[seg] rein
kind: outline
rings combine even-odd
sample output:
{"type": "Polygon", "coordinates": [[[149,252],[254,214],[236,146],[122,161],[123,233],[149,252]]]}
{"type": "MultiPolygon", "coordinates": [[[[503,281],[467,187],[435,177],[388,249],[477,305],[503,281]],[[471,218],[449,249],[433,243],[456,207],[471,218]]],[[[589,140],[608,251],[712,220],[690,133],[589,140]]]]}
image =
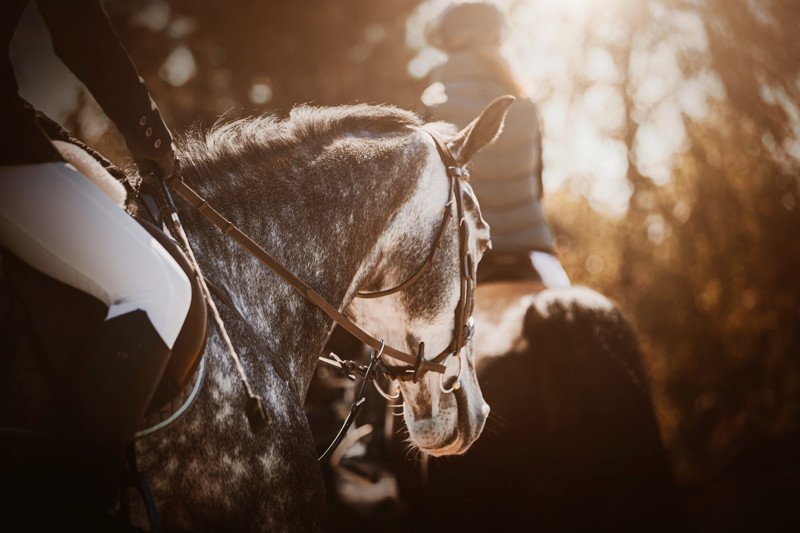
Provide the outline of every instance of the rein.
{"type": "MultiPolygon", "coordinates": [[[[364,381],[346,419],[336,437],[318,461],[323,462],[339,444],[365,402],[364,387],[368,381],[374,380],[376,371],[394,380],[417,382],[420,376],[427,372],[445,373],[444,359],[455,354],[459,363],[459,373],[449,378],[446,387],[440,378],[440,389],[445,393],[453,392],[459,388],[458,380],[463,366],[459,352],[472,336],[474,325],[472,317],[475,266],[469,248],[469,231],[465,216],[463,183],[468,177],[467,171],[461,166],[447,145],[432,132],[423,130],[432,137],[450,180],[449,196],[434,244],[426,260],[418,270],[404,282],[394,288],[372,292],[358,292],[355,297],[376,298],[397,293],[411,286],[430,269],[452,215],[452,208],[455,203],[459,232],[460,260],[460,289],[459,300],[454,313],[454,329],[451,344],[431,360],[424,359],[424,342],[420,342],[416,356],[389,346],[365,332],[220,213],[186,183],[181,176],[172,176],[163,180],[161,184],[173,225],[187,249],[210,308],[248,393],[245,409],[252,431],[259,432],[266,428],[268,421],[262,398],[252,391],[211,296],[212,290],[203,278],[180,221],[169,191],[170,187],[204,217],[300,293],[303,297],[371,349],[370,361],[363,369],[351,361],[343,361],[336,356],[336,361],[320,357],[321,361],[337,366],[352,378],[354,371],[363,375],[364,381]],[[381,360],[383,353],[405,362],[410,366],[397,367],[388,365],[381,360]]],[[[217,289],[213,292],[249,326],[248,322],[228,299],[221,296],[217,289]]]]}
{"type": "MultiPolygon", "coordinates": [[[[307,300],[327,315],[350,333],[373,349],[380,350],[381,341],[370,335],[350,320],[303,281],[221,214],[182,180],[174,178],[166,183],[210,222],[243,247],[252,255],[300,293],[307,300]]],[[[417,357],[389,346],[385,346],[384,353],[411,364],[417,364],[417,357]]],[[[437,363],[423,361],[421,365],[423,370],[444,373],[446,367],[437,363]]]]}
{"type": "Polygon", "coordinates": [[[299,292],[302,296],[352,335],[372,349],[407,363],[409,367],[391,367],[386,365],[392,378],[402,380],[416,380],[426,372],[444,373],[446,369],[443,362],[449,355],[458,354],[471,333],[472,326],[467,322],[472,305],[470,287],[474,286],[472,260],[467,248],[468,238],[464,216],[461,181],[467,175],[444,142],[431,132],[424,130],[433,138],[440,156],[447,167],[447,174],[451,181],[450,197],[445,207],[445,213],[432,251],[428,259],[418,271],[398,287],[373,293],[358,293],[358,297],[375,298],[395,293],[408,287],[430,268],[446,227],[451,217],[451,207],[455,197],[461,237],[461,293],[456,312],[456,324],[453,340],[447,348],[431,360],[424,359],[424,342],[420,347],[417,354],[413,355],[387,345],[366,332],[348,318],[220,213],[179,177],[165,178],[164,183],[178,194],[206,219],[243,247],[252,255],[299,292]]]}

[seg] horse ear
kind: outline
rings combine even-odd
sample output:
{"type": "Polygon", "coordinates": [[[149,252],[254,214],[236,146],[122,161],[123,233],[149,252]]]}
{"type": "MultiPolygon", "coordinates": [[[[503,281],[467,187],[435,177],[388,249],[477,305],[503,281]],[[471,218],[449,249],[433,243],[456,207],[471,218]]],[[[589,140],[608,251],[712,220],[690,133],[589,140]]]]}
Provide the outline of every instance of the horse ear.
{"type": "Polygon", "coordinates": [[[466,165],[478,151],[493,142],[501,133],[504,121],[508,108],[515,100],[514,96],[506,95],[496,99],[489,104],[475,120],[457,134],[455,138],[448,143],[456,158],[461,165],[466,165]]]}

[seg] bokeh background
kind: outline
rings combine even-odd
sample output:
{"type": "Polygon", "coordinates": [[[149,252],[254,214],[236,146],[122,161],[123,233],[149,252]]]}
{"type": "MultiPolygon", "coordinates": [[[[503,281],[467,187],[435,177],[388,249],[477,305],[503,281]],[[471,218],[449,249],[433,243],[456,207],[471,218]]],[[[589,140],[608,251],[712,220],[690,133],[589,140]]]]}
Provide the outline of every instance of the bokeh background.
{"type": "MultiPolygon", "coordinates": [[[[545,206],[556,233],[558,252],[572,280],[596,289],[618,302],[635,324],[642,343],[662,434],[686,500],[700,530],[728,529],[741,520],[792,508],[800,491],[800,83],[800,3],[795,0],[512,0],[498,2],[510,15],[508,51],[527,90],[539,102],[543,125],[545,206]]],[[[424,43],[422,28],[448,2],[412,0],[107,0],[106,9],[171,128],[178,132],[195,125],[259,113],[285,114],[295,104],[387,103],[418,110],[427,72],[443,57],[424,43]]],[[[14,59],[24,96],[120,165],[129,164],[120,137],[88,93],[53,56],[36,10],[30,8],[13,42],[14,59]]]]}

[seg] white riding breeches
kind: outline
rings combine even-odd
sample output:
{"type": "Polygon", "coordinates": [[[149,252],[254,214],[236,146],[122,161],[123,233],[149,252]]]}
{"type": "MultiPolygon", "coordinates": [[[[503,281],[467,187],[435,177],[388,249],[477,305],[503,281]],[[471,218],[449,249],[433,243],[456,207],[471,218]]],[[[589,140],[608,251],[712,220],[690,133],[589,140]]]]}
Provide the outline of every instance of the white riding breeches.
{"type": "Polygon", "coordinates": [[[85,176],[66,163],[51,163],[0,167],[0,243],[21,259],[46,275],[92,295],[108,305],[106,320],[137,310],[143,310],[166,345],[172,348],[183,324],[191,302],[191,285],[186,275],[176,262],[155,239],[85,176]]]}
{"type": "Polygon", "coordinates": [[[567,274],[556,257],[548,253],[538,251],[530,252],[531,262],[541,278],[544,285],[549,288],[566,288],[572,286],[567,274]]]}

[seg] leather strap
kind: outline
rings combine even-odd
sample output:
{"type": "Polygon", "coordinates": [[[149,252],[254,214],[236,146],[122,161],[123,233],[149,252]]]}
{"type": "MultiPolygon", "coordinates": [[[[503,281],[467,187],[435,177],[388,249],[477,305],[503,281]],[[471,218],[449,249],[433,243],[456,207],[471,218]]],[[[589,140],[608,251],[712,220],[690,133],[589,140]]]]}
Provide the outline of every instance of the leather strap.
{"type": "MultiPolygon", "coordinates": [[[[172,178],[165,182],[210,222],[243,247],[252,255],[269,268],[301,294],[306,299],[321,310],[347,331],[374,350],[379,351],[382,346],[382,342],[371,336],[350,320],[276,259],[217,211],[203,198],[180,178],[172,178]]],[[[383,353],[412,365],[418,365],[417,357],[389,346],[383,346],[383,353]]],[[[421,370],[441,373],[445,373],[445,366],[437,362],[422,361],[420,365],[421,370]]],[[[445,352],[450,353],[449,349],[445,352]]]]}
{"type": "Polygon", "coordinates": [[[363,292],[359,291],[355,296],[359,298],[369,299],[387,296],[404,290],[412,285],[425,273],[432,267],[432,264],[446,228],[452,216],[450,208],[452,202],[453,190],[451,186],[450,196],[434,245],[425,262],[414,274],[401,284],[393,288],[374,292],[363,292]]]}

